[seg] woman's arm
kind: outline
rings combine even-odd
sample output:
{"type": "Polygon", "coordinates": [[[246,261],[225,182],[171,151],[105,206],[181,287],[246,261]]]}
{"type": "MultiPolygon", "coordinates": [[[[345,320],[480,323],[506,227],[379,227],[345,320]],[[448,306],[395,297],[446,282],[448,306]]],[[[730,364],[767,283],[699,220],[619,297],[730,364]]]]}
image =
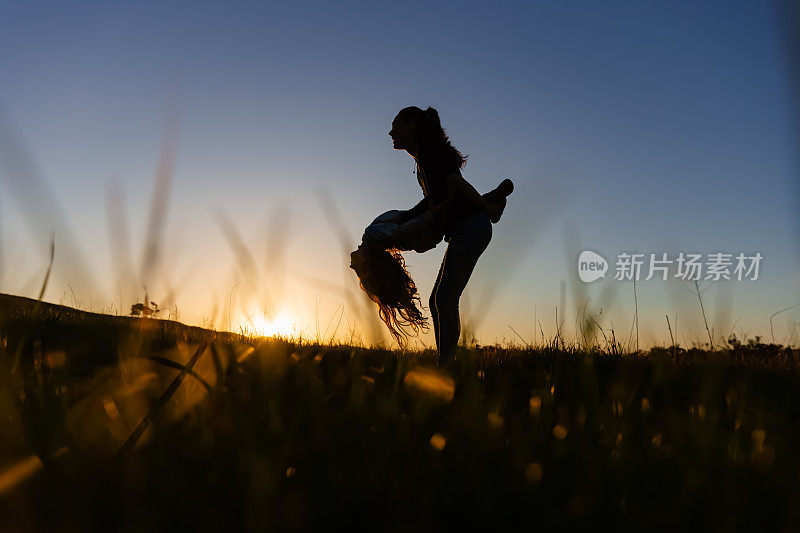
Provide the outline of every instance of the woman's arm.
{"type": "Polygon", "coordinates": [[[403,212],[397,217],[396,223],[402,224],[414,218],[423,214],[428,208],[428,199],[424,196],[423,199],[410,209],[403,212]]]}
{"type": "Polygon", "coordinates": [[[458,173],[449,173],[446,177],[446,181],[450,199],[456,194],[458,194],[486,213],[493,222],[499,218],[502,211],[500,207],[494,204],[488,202],[477,192],[475,188],[458,173]]]}

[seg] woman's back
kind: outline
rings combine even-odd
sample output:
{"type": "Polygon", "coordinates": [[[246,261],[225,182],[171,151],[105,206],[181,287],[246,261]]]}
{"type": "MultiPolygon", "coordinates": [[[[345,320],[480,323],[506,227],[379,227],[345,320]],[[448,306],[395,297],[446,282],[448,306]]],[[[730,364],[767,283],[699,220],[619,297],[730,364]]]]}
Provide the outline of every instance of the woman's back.
{"type": "MultiPolygon", "coordinates": [[[[421,146],[417,155],[417,174],[418,180],[429,202],[429,206],[439,205],[448,199],[447,175],[453,173],[460,174],[461,160],[451,153],[452,148],[442,144],[421,146]]],[[[453,198],[445,213],[444,226],[444,232],[446,236],[454,225],[470,217],[480,209],[457,194],[453,198]]]]}

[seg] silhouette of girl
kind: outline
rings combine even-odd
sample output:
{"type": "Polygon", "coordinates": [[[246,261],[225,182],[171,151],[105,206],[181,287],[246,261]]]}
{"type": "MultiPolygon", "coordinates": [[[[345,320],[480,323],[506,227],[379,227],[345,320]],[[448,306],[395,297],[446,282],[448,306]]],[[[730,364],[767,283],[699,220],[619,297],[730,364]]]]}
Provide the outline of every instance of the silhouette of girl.
{"type": "Polygon", "coordinates": [[[451,359],[460,335],[459,300],[477,261],[491,240],[492,224],[500,219],[508,196],[513,190],[512,182],[506,179],[494,190],[482,196],[460,174],[467,160],[450,142],[441,125],[437,110],[430,107],[424,111],[415,105],[401,110],[394,119],[389,133],[395,149],[404,150],[415,160],[417,179],[423,191],[424,198],[411,209],[389,211],[377,217],[364,233],[361,246],[351,254],[351,266],[357,273],[361,286],[379,308],[379,315],[400,345],[404,345],[408,327],[416,334],[427,329],[425,318],[417,305],[420,301],[415,284],[408,274],[400,251],[413,250],[421,253],[433,248],[444,238],[448,246],[429,300],[438,353],[438,363],[441,367],[451,359]]]}

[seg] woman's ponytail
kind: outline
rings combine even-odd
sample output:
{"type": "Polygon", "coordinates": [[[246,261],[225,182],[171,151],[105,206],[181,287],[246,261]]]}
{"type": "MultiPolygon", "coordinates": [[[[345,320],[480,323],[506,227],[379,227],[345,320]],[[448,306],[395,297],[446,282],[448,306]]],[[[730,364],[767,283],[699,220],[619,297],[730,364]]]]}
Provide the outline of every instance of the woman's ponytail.
{"type": "Polygon", "coordinates": [[[432,107],[428,107],[424,112],[426,118],[428,122],[428,126],[430,131],[434,132],[443,131],[441,125],[440,119],[438,113],[436,109],[432,107]]]}

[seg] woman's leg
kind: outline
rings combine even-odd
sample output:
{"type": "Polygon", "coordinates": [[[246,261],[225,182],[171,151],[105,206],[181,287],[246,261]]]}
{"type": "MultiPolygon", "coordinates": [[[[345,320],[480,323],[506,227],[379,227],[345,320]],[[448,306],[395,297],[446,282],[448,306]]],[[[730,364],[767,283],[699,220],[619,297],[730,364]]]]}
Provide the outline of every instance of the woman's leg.
{"type": "Polygon", "coordinates": [[[436,294],[441,281],[444,268],[444,259],[441,265],[433,288],[429,300],[429,306],[431,313],[431,319],[433,323],[437,351],[439,350],[440,342],[439,315],[436,302],[436,294]]]}
{"type": "Polygon", "coordinates": [[[454,350],[459,340],[460,334],[459,299],[480,256],[487,247],[492,235],[491,222],[484,212],[480,212],[457,226],[451,236],[432,295],[438,319],[437,344],[440,365],[452,358],[454,350]]]}

